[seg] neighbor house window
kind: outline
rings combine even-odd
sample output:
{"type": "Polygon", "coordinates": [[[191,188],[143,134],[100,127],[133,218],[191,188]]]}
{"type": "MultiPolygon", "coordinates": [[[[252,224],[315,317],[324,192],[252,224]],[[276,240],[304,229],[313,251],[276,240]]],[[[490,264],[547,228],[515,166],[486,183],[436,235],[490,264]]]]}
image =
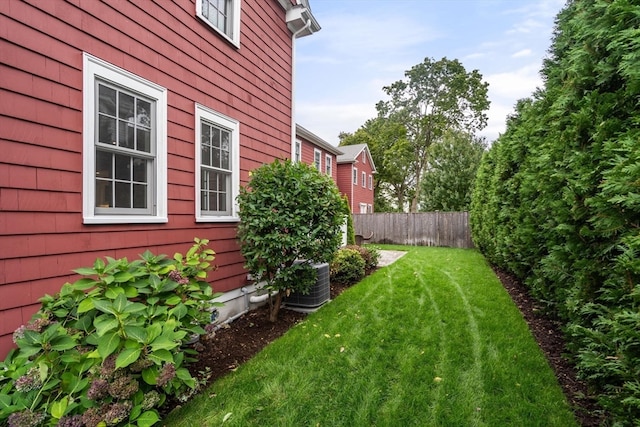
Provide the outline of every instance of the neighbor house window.
{"type": "Polygon", "coordinates": [[[239,188],[239,122],[203,106],[196,104],[196,151],[195,155],[196,163],[196,221],[202,222],[225,221],[234,221],[238,219],[235,201],[239,188]]]}
{"type": "Polygon", "coordinates": [[[363,164],[366,164],[367,162],[366,155],[366,151],[363,151],[362,154],[362,160],[363,164]]]}
{"type": "Polygon", "coordinates": [[[314,164],[315,168],[319,171],[321,171],[321,154],[322,154],[320,150],[314,149],[314,164]]]}
{"type": "Polygon", "coordinates": [[[296,139],[295,144],[294,161],[296,162],[300,162],[301,160],[301,141],[296,139]]]}
{"type": "Polygon", "coordinates": [[[239,47],[240,23],[240,0],[196,0],[197,16],[219,33],[235,45],[239,47]]]}
{"type": "Polygon", "coordinates": [[[327,175],[332,176],[332,156],[330,155],[326,155],[325,158],[325,171],[327,175]]]}
{"type": "Polygon", "coordinates": [[[366,188],[366,176],[367,176],[366,172],[362,172],[361,179],[361,183],[362,187],[366,188]]]}
{"type": "Polygon", "coordinates": [[[372,175],[369,175],[368,178],[368,187],[371,191],[373,188],[373,180],[372,175]]]}
{"type": "Polygon", "coordinates": [[[362,214],[366,214],[367,212],[367,204],[365,203],[361,203],[359,204],[360,212],[358,213],[362,214]]]}
{"type": "Polygon", "coordinates": [[[358,172],[357,168],[354,167],[353,170],[353,184],[356,185],[358,184],[358,172]]]}
{"type": "Polygon", "coordinates": [[[83,60],[83,223],[154,223],[167,222],[167,89],[90,55],[85,53],[83,60]]]}

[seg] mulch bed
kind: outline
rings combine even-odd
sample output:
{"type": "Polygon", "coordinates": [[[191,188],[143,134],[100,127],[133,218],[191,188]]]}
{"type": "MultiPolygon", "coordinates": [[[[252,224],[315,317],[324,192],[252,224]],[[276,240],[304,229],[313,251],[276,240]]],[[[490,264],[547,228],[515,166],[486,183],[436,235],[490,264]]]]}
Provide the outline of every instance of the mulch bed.
{"type": "MultiPolygon", "coordinates": [[[[190,365],[190,370],[194,376],[208,368],[210,374],[209,383],[231,371],[252,357],[269,343],[282,335],[294,325],[304,319],[306,314],[286,309],[280,309],[278,321],[274,323],[268,322],[267,305],[249,312],[219,329],[212,335],[203,337],[193,346],[198,352],[198,361],[190,365]]],[[[584,427],[600,426],[603,422],[602,413],[594,398],[590,396],[586,384],[577,379],[575,371],[569,362],[561,356],[565,350],[563,335],[559,324],[546,316],[543,311],[530,295],[524,285],[505,272],[495,269],[496,274],[527,322],[531,331],[554,371],[563,390],[574,411],[577,420],[584,427]]],[[[348,286],[331,284],[331,300],[336,297],[348,286]]]]}

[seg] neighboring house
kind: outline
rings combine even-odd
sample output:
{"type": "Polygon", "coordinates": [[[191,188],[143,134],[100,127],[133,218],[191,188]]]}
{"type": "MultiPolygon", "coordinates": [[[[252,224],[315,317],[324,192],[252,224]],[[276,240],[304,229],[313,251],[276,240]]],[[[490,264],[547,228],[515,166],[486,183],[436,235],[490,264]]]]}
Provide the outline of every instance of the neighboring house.
{"type": "Polygon", "coordinates": [[[339,146],[339,148],[344,154],[338,156],[337,160],[338,166],[338,178],[337,183],[341,192],[347,196],[350,206],[352,212],[357,214],[364,213],[373,213],[374,200],[373,181],[373,175],[377,172],[368,147],[366,144],[339,146]]]}
{"type": "Polygon", "coordinates": [[[293,161],[300,161],[307,164],[313,165],[321,172],[331,176],[332,179],[337,182],[338,173],[337,170],[337,156],[341,155],[342,151],[338,148],[330,144],[303,127],[297,124],[296,127],[296,137],[293,161]]]}
{"type": "Polygon", "coordinates": [[[235,199],[240,185],[247,182],[251,170],[276,158],[289,158],[295,146],[293,111],[293,72],[295,39],[320,30],[305,0],[283,0],[39,1],[1,0],[0,5],[0,305],[0,358],[13,346],[10,334],[37,310],[39,297],[57,292],[64,282],[77,280],[71,269],[92,265],[96,257],[135,258],[146,250],[171,255],[188,250],[195,237],[210,239],[218,269],[209,276],[215,291],[224,292],[228,316],[243,309],[247,291],[251,292],[236,236],[238,214],[235,199]]]}

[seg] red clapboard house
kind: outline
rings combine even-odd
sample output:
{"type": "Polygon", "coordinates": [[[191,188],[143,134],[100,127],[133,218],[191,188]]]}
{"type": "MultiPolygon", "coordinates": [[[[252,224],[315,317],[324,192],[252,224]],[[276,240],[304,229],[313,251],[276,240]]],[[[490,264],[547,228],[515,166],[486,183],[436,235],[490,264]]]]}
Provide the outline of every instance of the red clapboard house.
{"type": "Polygon", "coordinates": [[[249,171],[276,158],[289,158],[295,149],[295,122],[292,117],[294,40],[321,29],[309,10],[308,0],[168,0],[158,1],[2,0],[0,4],[0,357],[13,346],[11,334],[37,310],[39,297],[57,292],[64,282],[77,280],[71,269],[92,265],[96,258],[110,257],[136,259],[144,250],[171,255],[188,250],[195,237],[210,239],[218,269],[209,276],[215,291],[225,292],[227,317],[245,308],[247,276],[236,238],[237,212],[235,197],[240,186],[248,181],[249,171]]]}
{"type": "Polygon", "coordinates": [[[354,214],[369,213],[373,213],[374,197],[373,175],[377,172],[374,164],[367,144],[357,144],[338,147],[343,153],[337,157],[338,168],[338,176],[337,183],[340,191],[348,197],[351,210],[354,214]]]}
{"type": "Polygon", "coordinates": [[[293,156],[294,161],[300,161],[307,164],[315,166],[320,172],[329,175],[336,183],[338,178],[337,161],[337,156],[341,155],[342,151],[338,148],[330,144],[300,125],[296,125],[296,135],[295,148],[293,156]]]}

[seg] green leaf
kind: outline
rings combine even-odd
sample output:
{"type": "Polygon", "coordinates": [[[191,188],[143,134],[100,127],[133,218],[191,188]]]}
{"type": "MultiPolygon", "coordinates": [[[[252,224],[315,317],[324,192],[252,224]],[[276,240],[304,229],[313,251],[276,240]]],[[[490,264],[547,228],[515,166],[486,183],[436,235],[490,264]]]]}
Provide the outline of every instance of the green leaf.
{"type": "Polygon", "coordinates": [[[96,275],[99,273],[93,268],[84,267],[80,268],[71,270],[78,274],[83,275],[96,275]]]}
{"type": "Polygon", "coordinates": [[[107,288],[105,292],[105,296],[110,299],[114,300],[115,299],[120,295],[125,293],[125,289],[119,286],[112,286],[108,288],[107,288]]]}
{"type": "Polygon", "coordinates": [[[108,332],[118,328],[120,324],[116,318],[106,314],[96,318],[94,321],[94,325],[96,329],[96,335],[101,336],[108,332]]]}
{"type": "MultiPolygon", "coordinates": [[[[145,382],[146,383],[150,385],[156,385],[157,383],[158,371],[157,366],[150,366],[152,367],[145,368],[142,372],[142,377],[145,382]]],[[[162,362],[159,358],[155,362],[159,364],[162,362]]],[[[150,360],[152,360],[151,357],[150,360]]]]}
{"type": "Polygon", "coordinates": [[[145,343],[147,338],[147,334],[145,328],[138,326],[132,326],[128,325],[123,328],[127,337],[136,341],[140,343],[145,343]]]}
{"type": "Polygon", "coordinates": [[[133,286],[126,286],[124,287],[125,291],[125,294],[129,299],[134,298],[136,298],[139,294],[139,293],[138,289],[133,286]]]}
{"type": "Polygon", "coordinates": [[[186,306],[181,303],[177,305],[174,308],[169,311],[169,314],[177,318],[177,319],[181,319],[182,318],[188,314],[188,310],[186,306]]]}
{"type": "Polygon", "coordinates": [[[175,362],[172,353],[169,351],[164,349],[160,349],[152,352],[148,355],[149,360],[150,360],[159,365],[163,362],[167,362],[171,363],[175,362]]]}
{"type": "Polygon", "coordinates": [[[84,313],[94,309],[95,307],[94,303],[92,298],[86,298],[82,300],[78,306],[77,310],[78,314],[84,313]]]}
{"type": "Polygon", "coordinates": [[[106,334],[100,337],[98,342],[98,346],[97,350],[100,356],[104,359],[114,352],[120,345],[121,339],[118,333],[114,331],[106,334]]]}
{"type": "Polygon", "coordinates": [[[122,313],[124,312],[127,305],[129,303],[126,297],[123,292],[116,297],[113,303],[114,310],[118,313],[122,313]]]}
{"type": "Polygon", "coordinates": [[[160,419],[158,415],[155,411],[147,411],[143,413],[137,418],[136,422],[139,427],[151,427],[156,423],[161,420],[160,419]]]}
{"type": "Polygon", "coordinates": [[[165,304],[167,305],[174,306],[182,302],[182,301],[181,297],[177,295],[173,295],[165,300],[165,304]]]}
{"type": "Polygon", "coordinates": [[[98,283],[94,280],[89,278],[82,278],[73,283],[73,288],[77,290],[81,290],[84,291],[93,288],[98,283]]]}
{"type": "Polygon", "coordinates": [[[140,356],[141,352],[141,348],[129,348],[123,350],[118,356],[116,360],[116,368],[123,368],[130,365],[137,360],[140,356]]]}
{"type": "Polygon", "coordinates": [[[121,271],[114,274],[114,279],[116,283],[124,283],[129,281],[133,279],[135,277],[130,273],[125,271],[121,271]]]}
{"type": "Polygon", "coordinates": [[[115,314],[116,312],[113,307],[112,301],[95,298],[94,300],[93,298],[93,303],[96,309],[102,312],[111,314],[115,314]]]}
{"type": "Polygon", "coordinates": [[[170,339],[165,335],[161,335],[150,343],[152,351],[163,349],[170,350],[178,346],[180,344],[170,339]]]}
{"type": "Polygon", "coordinates": [[[141,312],[147,309],[147,308],[148,307],[143,304],[139,303],[129,303],[125,308],[123,312],[124,313],[136,313],[141,312]]]}
{"type": "Polygon", "coordinates": [[[180,368],[176,370],[176,376],[180,379],[184,381],[188,381],[193,379],[189,372],[186,368],[180,368]]]}
{"type": "Polygon", "coordinates": [[[55,351],[64,351],[73,348],[77,345],[76,341],[70,336],[60,336],[51,340],[51,349],[55,351]]]}
{"type": "Polygon", "coordinates": [[[50,413],[54,419],[59,419],[63,417],[68,406],[68,400],[69,400],[68,396],[64,396],[61,400],[55,401],[51,404],[50,413]]]}
{"type": "Polygon", "coordinates": [[[146,328],[147,338],[149,342],[153,341],[154,340],[161,335],[162,331],[162,326],[158,323],[153,323],[146,328]]]}

